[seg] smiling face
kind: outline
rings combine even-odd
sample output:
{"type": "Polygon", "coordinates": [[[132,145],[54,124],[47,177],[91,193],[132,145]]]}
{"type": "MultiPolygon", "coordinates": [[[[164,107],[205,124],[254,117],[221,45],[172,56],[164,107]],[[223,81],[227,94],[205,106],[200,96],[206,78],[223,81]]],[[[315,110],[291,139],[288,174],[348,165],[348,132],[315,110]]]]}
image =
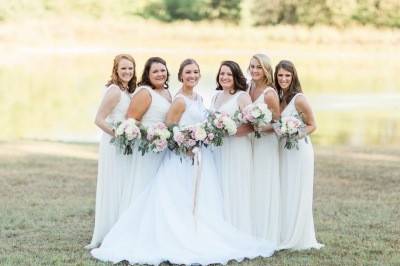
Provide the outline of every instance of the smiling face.
{"type": "Polygon", "coordinates": [[[149,72],[149,79],[151,84],[157,89],[163,88],[165,83],[167,79],[167,69],[165,65],[161,63],[155,62],[156,63],[152,63],[149,72]]]}
{"type": "Polygon", "coordinates": [[[218,77],[218,81],[221,87],[225,90],[229,90],[229,91],[234,89],[234,80],[232,71],[228,66],[224,65],[222,65],[220,69],[218,77]]]}
{"type": "Polygon", "coordinates": [[[277,81],[279,85],[282,89],[283,91],[287,91],[292,82],[293,77],[292,73],[282,68],[279,68],[277,74],[277,81]]]}
{"type": "Polygon", "coordinates": [[[118,64],[117,74],[119,78],[126,87],[128,83],[132,78],[134,74],[134,67],[133,62],[130,61],[126,59],[121,59],[119,63],[118,64]]]}
{"type": "Polygon", "coordinates": [[[195,64],[189,64],[184,67],[181,74],[180,79],[183,84],[183,86],[188,88],[192,88],[196,86],[200,78],[200,72],[199,67],[195,64]]]}
{"type": "Polygon", "coordinates": [[[262,66],[258,60],[254,58],[252,58],[250,62],[249,69],[249,71],[253,81],[257,82],[258,81],[265,80],[266,78],[262,66]]]}

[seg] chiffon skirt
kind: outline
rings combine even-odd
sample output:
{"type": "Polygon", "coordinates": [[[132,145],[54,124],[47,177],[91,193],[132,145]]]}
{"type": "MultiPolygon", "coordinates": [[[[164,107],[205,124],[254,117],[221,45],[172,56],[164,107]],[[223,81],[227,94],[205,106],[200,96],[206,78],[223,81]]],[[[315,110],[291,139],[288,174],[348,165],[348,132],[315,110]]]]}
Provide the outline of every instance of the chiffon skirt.
{"type": "Polygon", "coordinates": [[[218,183],[215,165],[211,153],[203,148],[202,159],[199,175],[190,159],[183,158],[168,152],[155,178],[145,190],[129,207],[104,240],[100,248],[92,250],[91,255],[100,260],[116,263],[125,260],[132,264],[136,263],[157,265],[165,261],[177,264],[189,264],[196,263],[203,264],[220,263],[225,264],[232,259],[240,261],[245,258],[253,258],[259,256],[267,257],[273,254],[275,247],[271,242],[256,239],[239,231],[224,220],[223,215],[223,207],[221,191],[218,183]],[[195,186],[197,182],[197,197],[195,197],[195,186]]]}

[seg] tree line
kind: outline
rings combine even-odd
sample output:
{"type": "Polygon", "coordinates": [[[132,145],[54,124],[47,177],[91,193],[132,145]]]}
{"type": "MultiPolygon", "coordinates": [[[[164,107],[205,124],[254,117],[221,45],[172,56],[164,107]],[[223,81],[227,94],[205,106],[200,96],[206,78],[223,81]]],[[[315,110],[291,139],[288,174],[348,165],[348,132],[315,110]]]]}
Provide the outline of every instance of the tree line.
{"type": "Polygon", "coordinates": [[[400,0],[394,0],[120,0],[116,1],[108,0],[73,0],[69,1],[59,0],[38,0],[34,1],[22,0],[15,0],[11,1],[0,1],[0,20],[6,20],[21,13],[41,16],[46,13],[77,12],[96,17],[100,17],[104,14],[113,14],[127,16],[140,16],[146,18],[150,18],[166,22],[170,22],[182,20],[199,21],[205,21],[219,20],[237,24],[241,23],[244,3],[249,10],[251,23],[257,26],[284,24],[313,26],[318,25],[327,25],[343,27],[349,25],[367,25],[400,28],[400,0]]]}

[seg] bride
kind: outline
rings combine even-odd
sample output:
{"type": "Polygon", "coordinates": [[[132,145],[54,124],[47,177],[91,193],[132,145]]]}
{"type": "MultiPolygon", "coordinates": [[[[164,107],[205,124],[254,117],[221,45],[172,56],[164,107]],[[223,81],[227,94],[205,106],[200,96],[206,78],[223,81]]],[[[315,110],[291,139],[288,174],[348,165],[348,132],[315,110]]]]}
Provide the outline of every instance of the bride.
{"type": "MultiPolygon", "coordinates": [[[[246,258],[252,258],[260,256],[268,257],[273,254],[275,247],[271,242],[254,238],[240,231],[225,221],[223,215],[222,193],[218,182],[215,165],[211,152],[206,149],[201,149],[202,160],[196,211],[193,215],[193,201],[195,168],[192,164],[192,158],[188,157],[181,160],[179,156],[171,152],[167,154],[156,176],[147,188],[132,204],[107,235],[100,247],[90,252],[97,259],[116,263],[125,260],[132,264],[136,263],[157,265],[165,261],[176,264],[203,264],[220,263],[224,264],[233,259],[240,261],[246,258]]],[[[167,124],[191,125],[201,122],[205,119],[206,111],[201,97],[192,90],[197,84],[200,77],[200,71],[197,62],[192,59],[187,59],[182,62],[177,76],[183,85],[181,90],[175,98],[167,116],[167,124]]]]}

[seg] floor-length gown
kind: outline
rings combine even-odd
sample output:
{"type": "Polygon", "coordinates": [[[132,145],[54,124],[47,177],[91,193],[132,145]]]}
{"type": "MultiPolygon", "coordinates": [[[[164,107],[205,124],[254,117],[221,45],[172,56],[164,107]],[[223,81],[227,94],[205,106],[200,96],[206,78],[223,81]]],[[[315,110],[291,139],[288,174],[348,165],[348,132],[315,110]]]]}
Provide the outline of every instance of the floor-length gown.
{"type": "MultiPolygon", "coordinates": [[[[138,150],[136,146],[132,155],[132,163],[130,169],[130,177],[123,188],[120,211],[121,213],[125,211],[136,197],[143,192],[146,187],[155,176],[165,154],[165,151],[160,153],[147,153],[143,156],[138,150]]],[[[143,86],[136,89],[136,93],[143,89],[147,90],[150,94],[152,99],[150,106],[142,118],[141,123],[143,126],[147,127],[159,122],[164,122],[167,113],[171,104],[167,99],[148,86],[143,86]]]]}
{"type": "MultiPolygon", "coordinates": [[[[278,245],[280,236],[279,225],[280,193],[279,162],[279,144],[277,136],[272,132],[262,132],[260,138],[255,138],[253,135],[253,174],[251,180],[251,204],[253,231],[255,236],[267,239],[272,241],[278,245]]],[[[271,90],[276,93],[274,89],[269,87],[253,102],[256,103],[264,103],[264,94],[271,90]]]]}
{"type": "MultiPolygon", "coordinates": [[[[244,136],[240,137],[234,136],[225,137],[222,146],[214,149],[214,154],[222,189],[225,219],[242,231],[248,233],[252,233],[251,222],[250,199],[250,180],[252,173],[252,155],[251,140],[249,136],[244,136]]],[[[223,104],[218,109],[215,105],[217,97],[221,95],[221,92],[215,95],[212,103],[211,110],[226,113],[232,116],[239,109],[238,98],[245,91],[239,91],[223,104]]]]}
{"type": "MultiPolygon", "coordinates": [[[[299,149],[294,148],[289,150],[284,147],[284,139],[280,144],[280,167],[281,189],[281,222],[280,226],[281,230],[279,249],[293,249],[297,250],[323,247],[317,242],[315,234],[313,216],[313,190],[314,168],[314,153],[311,140],[307,135],[307,143],[304,137],[298,141],[299,149]]],[[[295,98],[304,94],[298,93],[292,99],[280,115],[283,117],[298,115],[295,105],[295,98]]]]}
{"type": "MultiPolygon", "coordinates": [[[[112,144],[110,144],[111,136],[103,131],[99,146],[98,173],[97,180],[95,218],[95,223],[94,230],[91,242],[86,248],[93,248],[98,246],[120,216],[121,195],[124,184],[129,178],[129,172],[132,157],[124,155],[112,144]]],[[[125,119],[125,115],[130,103],[130,94],[121,90],[120,100],[107,118],[106,121],[111,125],[118,121],[122,121],[125,119]]],[[[111,85],[105,89],[105,93],[109,90],[111,86],[117,86],[115,85],[111,85]]]]}
{"type": "MultiPolygon", "coordinates": [[[[223,208],[221,191],[217,178],[217,174],[213,157],[210,151],[205,148],[201,148],[202,161],[200,165],[201,174],[197,175],[196,167],[192,163],[192,159],[188,157],[182,158],[169,150],[155,178],[142,194],[135,200],[105,238],[100,248],[92,250],[92,254],[95,258],[105,261],[118,262],[124,260],[134,263],[157,265],[165,261],[177,264],[188,264],[198,263],[204,265],[215,263],[226,263],[232,259],[240,260],[260,256],[268,257],[273,254],[275,247],[272,243],[264,240],[257,240],[251,236],[243,233],[225,221],[223,217],[223,208]],[[196,178],[200,178],[198,184],[198,196],[196,200],[194,196],[196,178]],[[196,206],[196,212],[192,212],[195,200],[196,206]]],[[[182,126],[195,124],[203,121],[205,117],[205,109],[199,96],[194,100],[182,96],[187,104],[179,124],[182,126]]]]}

